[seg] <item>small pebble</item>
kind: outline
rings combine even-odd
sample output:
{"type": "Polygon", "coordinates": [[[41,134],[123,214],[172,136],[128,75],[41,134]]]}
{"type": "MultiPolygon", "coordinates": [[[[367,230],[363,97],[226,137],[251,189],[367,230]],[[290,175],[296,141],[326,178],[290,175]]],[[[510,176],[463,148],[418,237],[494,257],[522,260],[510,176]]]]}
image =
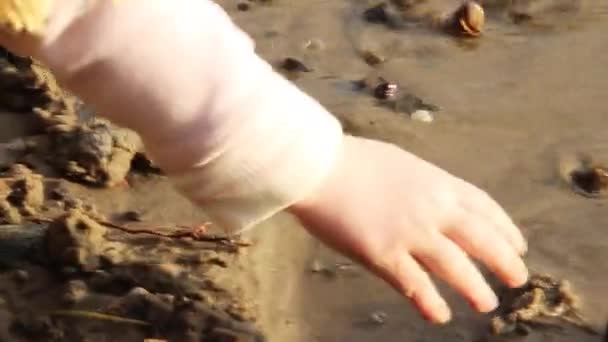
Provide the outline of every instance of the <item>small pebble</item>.
{"type": "Polygon", "coordinates": [[[315,273],[319,273],[325,270],[326,269],[322,263],[318,260],[314,260],[312,263],[310,268],[311,272],[315,273]]]}
{"type": "Polygon", "coordinates": [[[85,298],[88,294],[88,288],[86,284],[83,280],[71,280],[66,284],[66,288],[62,298],[64,303],[73,304],[78,302],[85,298]]]}
{"type": "Polygon", "coordinates": [[[250,4],[249,4],[245,2],[239,2],[237,5],[237,9],[240,11],[248,11],[250,8],[250,4]]]}
{"type": "Polygon", "coordinates": [[[385,62],[386,58],[373,51],[369,50],[366,50],[361,52],[362,57],[366,63],[367,64],[371,66],[375,66],[377,65],[385,62]]]}
{"type": "Polygon", "coordinates": [[[388,314],[382,311],[377,311],[372,313],[371,313],[369,318],[371,322],[380,325],[385,324],[388,317],[388,314]]]}
{"type": "Polygon", "coordinates": [[[294,58],[289,57],[283,60],[281,67],[288,71],[307,72],[311,72],[312,70],[305,65],[300,61],[294,58]]]}
{"type": "Polygon", "coordinates": [[[123,214],[123,218],[128,221],[138,222],[142,221],[142,219],[141,214],[135,211],[128,211],[123,214]]]}
{"type": "Polygon", "coordinates": [[[310,267],[310,271],[315,274],[320,274],[327,277],[332,278],[336,276],[337,276],[336,269],[334,268],[329,267],[325,265],[320,261],[318,260],[314,260],[310,267]]]}
{"type": "Polygon", "coordinates": [[[429,123],[433,121],[434,119],[430,111],[426,110],[415,110],[411,115],[411,119],[415,121],[417,121],[429,123]]]}
{"type": "Polygon", "coordinates": [[[62,200],[66,199],[69,195],[69,190],[64,186],[60,185],[51,190],[50,194],[50,198],[54,200],[62,200]]]}
{"type": "Polygon", "coordinates": [[[150,293],[148,290],[142,287],[137,286],[132,288],[127,295],[130,296],[142,296],[149,295],[150,293]]]}
{"type": "Polygon", "coordinates": [[[73,209],[82,209],[84,202],[81,200],[77,198],[68,198],[64,200],[64,207],[66,210],[73,209]]]}
{"type": "Polygon", "coordinates": [[[369,22],[372,23],[386,23],[388,20],[388,16],[386,12],[387,5],[384,3],[380,3],[382,4],[377,5],[366,10],[363,14],[364,19],[369,22]]]}

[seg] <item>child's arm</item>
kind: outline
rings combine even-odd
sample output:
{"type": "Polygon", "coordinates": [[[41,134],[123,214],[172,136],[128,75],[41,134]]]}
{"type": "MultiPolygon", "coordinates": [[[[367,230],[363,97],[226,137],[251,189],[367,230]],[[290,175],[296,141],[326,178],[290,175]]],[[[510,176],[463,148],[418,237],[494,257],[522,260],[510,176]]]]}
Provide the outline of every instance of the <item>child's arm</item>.
{"type": "Polygon", "coordinates": [[[84,12],[73,6],[80,1],[60,1],[46,28],[44,38],[36,55],[54,70],[59,80],[95,107],[99,114],[140,133],[150,155],[171,177],[182,192],[205,209],[215,223],[232,232],[246,229],[293,204],[311,192],[327,174],[342,141],[342,131],[339,122],[316,102],[272,70],[271,66],[255,54],[253,43],[247,35],[235,27],[225,12],[211,1],[155,1],[127,0],[116,6],[110,1],[99,1],[84,12]]]}
{"type": "Polygon", "coordinates": [[[280,76],[255,53],[252,41],[233,24],[221,8],[207,0],[122,0],[120,6],[101,0],[80,14],[76,10],[81,0],[57,0],[39,39],[0,35],[14,49],[34,55],[50,66],[61,81],[105,116],[138,132],[155,161],[171,176],[184,194],[202,206],[217,223],[230,230],[245,229],[286,207],[302,219],[311,233],[343,253],[359,261],[413,301],[428,319],[443,323],[450,318],[449,309],[422,266],[437,274],[461,292],[478,310],[487,311],[496,307],[496,297],[467,255],[480,259],[512,286],[521,285],[526,279],[527,271],[518,254],[525,250],[525,241],[504,211],[483,191],[392,145],[343,135],[337,120],[315,101],[280,76]]]}

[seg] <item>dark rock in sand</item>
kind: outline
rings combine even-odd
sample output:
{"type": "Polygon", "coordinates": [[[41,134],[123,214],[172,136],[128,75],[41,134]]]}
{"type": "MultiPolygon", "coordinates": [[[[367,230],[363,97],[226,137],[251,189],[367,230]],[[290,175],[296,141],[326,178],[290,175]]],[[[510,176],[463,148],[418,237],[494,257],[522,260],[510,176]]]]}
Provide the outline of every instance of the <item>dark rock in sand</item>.
{"type": "Polygon", "coordinates": [[[313,70],[308,67],[302,62],[294,58],[290,57],[287,58],[282,61],[281,66],[284,70],[291,72],[310,72],[313,70]]]}
{"type": "Polygon", "coordinates": [[[49,151],[53,154],[49,161],[56,167],[65,173],[70,178],[93,185],[108,187],[123,181],[130,170],[132,161],[135,155],[142,147],[140,138],[131,131],[114,126],[107,122],[100,120],[85,125],[74,126],[70,131],[54,134],[49,151]]]}
{"type": "Polygon", "coordinates": [[[240,11],[248,11],[251,7],[251,5],[249,3],[245,2],[240,2],[238,3],[237,4],[237,9],[240,11]]]}
{"type": "Polygon", "coordinates": [[[387,3],[381,3],[370,8],[364,11],[363,16],[365,20],[371,23],[378,23],[382,24],[386,23],[389,19],[387,12],[387,3]]]}
{"type": "Polygon", "coordinates": [[[127,221],[137,222],[141,222],[142,220],[142,218],[140,213],[136,211],[128,211],[124,213],[123,212],[122,218],[127,221]]]}
{"type": "MultiPolygon", "coordinates": [[[[103,186],[111,186],[123,180],[130,169],[135,153],[141,152],[142,146],[136,134],[128,130],[119,128],[105,121],[92,119],[87,108],[78,98],[61,88],[49,70],[29,58],[18,57],[5,50],[0,59],[0,109],[14,111],[34,113],[40,125],[52,138],[52,145],[40,153],[48,157],[50,163],[71,178],[85,183],[103,186]]],[[[0,162],[13,160],[14,156],[6,154],[0,162]]]]}
{"type": "Polygon", "coordinates": [[[131,162],[131,171],[146,175],[152,175],[154,174],[159,175],[163,173],[161,169],[149,158],[147,157],[145,153],[141,152],[136,152],[131,162]]]}

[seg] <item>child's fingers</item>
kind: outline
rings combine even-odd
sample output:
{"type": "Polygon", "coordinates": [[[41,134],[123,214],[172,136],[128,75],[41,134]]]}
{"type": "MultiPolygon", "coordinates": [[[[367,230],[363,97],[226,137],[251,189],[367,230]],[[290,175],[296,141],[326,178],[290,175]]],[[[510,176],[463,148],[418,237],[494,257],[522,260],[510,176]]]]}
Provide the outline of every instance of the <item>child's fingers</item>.
{"type": "Polygon", "coordinates": [[[411,255],[404,253],[396,258],[393,262],[388,262],[387,267],[379,271],[380,275],[384,279],[403,295],[410,299],[417,307],[421,313],[426,319],[435,323],[445,323],[451,319],[451,313],[447,303],[441,296],[430,277],[411,255]]]}
{"type": "Polygon", "coordinates": [[[413,255],[431,271],[448,283],[463,295],[477,311],[488,312],[494,309],[497,304],[497,298],[493,291],[477,268],[464,252],[453,242],[442,235],[437,235],[426,245],[412,251],[413,255]]]}
{"type": "Polygon", "coordinates": [[[500,233],[509,241],[520,255],[526,254],[527,248],[527,243],[520,230],[501,206],[493,200],[489,194],[478,188],[470,184],[466,184],[468,195],[463,197],[465,199],[461,205],[472,215],[477,215],[482,216],[495,225],[500,233]]]}
{"type": "Polygon", "coordinates": [[[527,251],[527,242],[520,230],[514,223],[504,210],[496,202],[492,201],[491,206],[494,207],[484,212],[497,226],[497,228],[514,247],[519,255],[524,255],[527,251]]]}
{"type": "Polygon", "coordinates": [[[497,232],[494,224],[478,216],[468,215],[462,221],[447,229],[443,233],[457,244],[470,255],[482,262],[508,284],[513,287],[522,285],[527,279],[528,274],[527,269],[523,261],[513,246],[509,243],[497,232]]]}

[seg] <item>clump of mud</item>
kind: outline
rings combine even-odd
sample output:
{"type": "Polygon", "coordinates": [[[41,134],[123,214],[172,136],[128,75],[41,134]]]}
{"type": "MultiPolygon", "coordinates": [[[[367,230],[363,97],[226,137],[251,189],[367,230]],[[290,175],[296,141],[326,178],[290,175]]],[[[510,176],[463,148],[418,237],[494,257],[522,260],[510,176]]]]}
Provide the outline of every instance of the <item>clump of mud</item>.
{"type": "Polygon", "coordinates": [[[142,240],[138,235],[112,229],[80,209],[83,205],[68,210],[54,219],[42,219],[37,228],[23,225],[21,229],[29,231],[27,244],[22,242],[18,226],[10,226],[14,234],[4,234],[5,227],[0,226],[0,244],[5,250],[0,255],[2,263],[12,254],[19,256],[10,260],[23,268],[0,272],[0,302],[6,305],[0,305],[0,340],[41,341],[79,341],[90,338],[111,339],[117,341],[138,341],[155,338],[164,341],[223,341],[260,342],[266,340],[254,325],[253,306],[238,294],[220,281],[230,270],[235,252],[213,244],[185,244],[178,240],[152,235],[142,240]]]}
{"type": "Polygon", "coordinates": [[[496,316],[492,319],[491,332],[496,335],[528,335],[535,329],[568,325],[578,328],[587,333],[598,334],[585,320],[580,311],[580,299],[574,292],[570,283],[566,280],[559,280],[545,274],[533,274],[525,286],[515,289],[508,289],[502,294],[496,316]]]}
{"type": "Polygon", "coordinates": [[[142,145],[138,136],[131,131],[116,127],[104,120],[95,120],[87,124],[63,127],[65,130],[57,130],[51,134],[49,148],[54,154],[47,160],[68,177],[83,182],[94,185],[106,187],[113,186],[124,180],[131,169],[131,165],[136,153],[142,149],[142,145]]]}
{"type": "Polygon", "coordinates": [[[35,173],[24,165],[20,164],[15,164],[0,179],[0,221],[7,224],[18,224],[22,222],[22,217],[30,217],[37,214],[42,208],[45,200],[43,177],[35,173]]]}
{"type": "MultiPolygon", "coordinates": [[[[83,103],[59,86],[51,73],[34,60],[14,55],[0,48],[0,110],[22,113],[36,121],[32,134],[0,145],[0,226],[0,341],[80,341],[89,340],[142,341],[149,339],[160,341],[229,341],[252,342],[264,341],[262,334],[256,329],[254,307],[229,280],[231,272],[239,272],[235,259],[241,246],[226,239],[210,237],[197,239],[181,226],[156,227],[137,215],[129,215],[129,223],[120,224],[110,221],[91,204],[71,195],[69,180],[106,188],[123,182],[131,171],[158,174],[159,170],[146,156],[139,137],[130,131],[98,118],[83,103]]],[[[111,218],[117,213],[107,213],[111,218]]]]}
{"type": "Polygon", "coordinates": [[[107,229],[77,209],[71,209],[65,214],[53,221],[48,228],[46,238],[47,252],[50,260],[56,264],[66,267],[73,267],[78,270],[89,271],[97,269],[100,265],[100,260],[108,247],[104,238],[107,229]]]}
{"type": "Polygon", "coordinates": [[[5,110],[15,112],[31,113],[35,108],[51,109],[54,112],[76,112],[76,110],[81,104],[78,99],[71,95],[60,87],[50,72],[38,62],[28,57],[24,57],[13,54],[5,48],[0,47],[0,107],[5,110]]]}
{"type": "Polygon", "coordinates": [[[0,276],[0,281],[3,285],[1,292],[9,310],[0,310],[0,314],[9,319],[2,322],[5,328],[0,330],[0,336],[3,340],[38,341],[81,341],[87,338],[120,341],[142,341],[148,339],[156,339],[162,341],[210,341],[261,342],[266,340],[251,324],[235,320],[227,313],[217,310],[207,303],[185,296],[153,291],[137,285],[126,290],[114,286],[113,291],[99,288],[91,279],[84,276],[74,276],[57,284],[50,282],[51,275],[39,269],[32,269],[32,273],[25,270],[6,272],[0,276]],[[51,301],[35,303],[40,297],[41,289],[54,296],[51,301]],[[31,300],[21,297],[25,291],[31,291],[36,293],[31,300]]]}
{"type": "Polygon", "coordinates": [[[39,128],[45,135],[30,139],[22,139],[4,145],[0,154],[0,166],[22,159],[26,159],[33,164],[42,159],[62,176],[75,181],[103,187],[110,187],[122,182],[132,169],[146,173],[158,174],[160,171],[145,155],[141,141],[135,132],[114,125],[108,121],[96,118],[91,109],[84,105],[79,99],[60,87],[50,71],[36,61],[25,57],[19,57],[0,47],[0,109],[15,112],[32,113],[37,120],[39,128]]]}

